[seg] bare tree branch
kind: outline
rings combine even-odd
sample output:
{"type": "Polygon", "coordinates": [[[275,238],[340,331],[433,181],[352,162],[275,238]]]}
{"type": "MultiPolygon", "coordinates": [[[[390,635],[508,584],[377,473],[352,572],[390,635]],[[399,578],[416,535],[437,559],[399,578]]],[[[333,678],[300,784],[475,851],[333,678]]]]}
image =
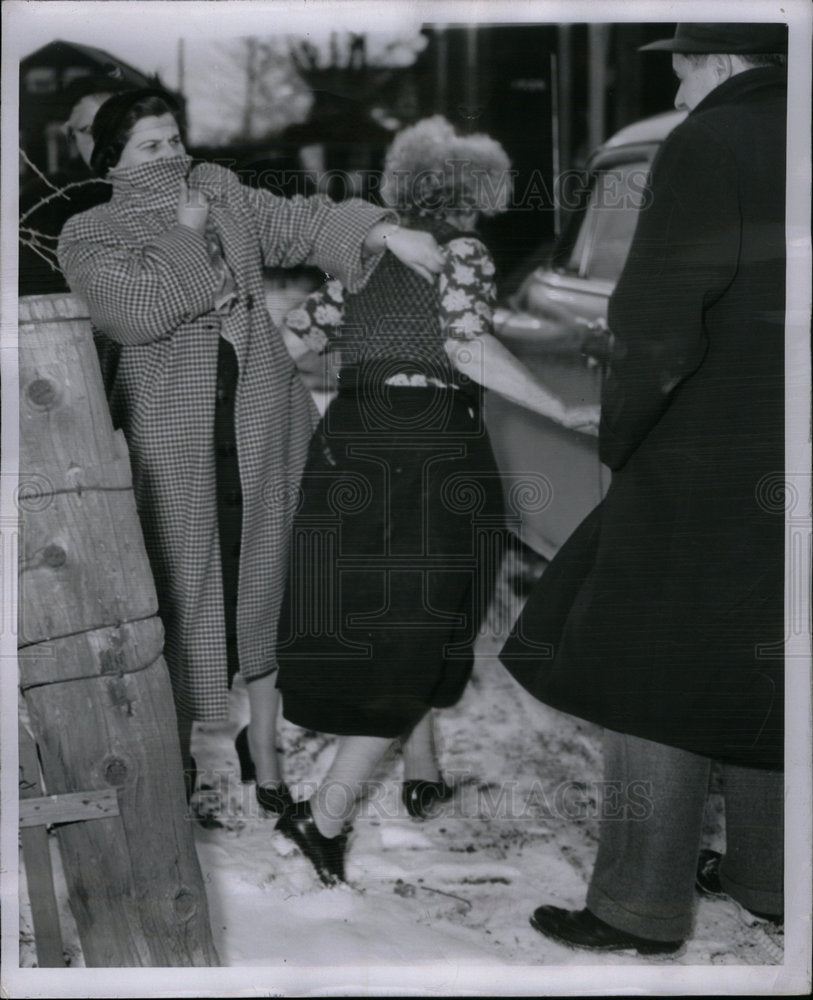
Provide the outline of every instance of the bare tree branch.
{"type": "MultiPolygon", "coordinates": [[[[65,193],[69,190],[94,184],[105,183],[110,183],[100,178],[91,178],[86,180],[72,182],[60,188],[55,188],[54,193],[42,199],[27,210],[24,214],[20,216],[19,222],[22,223],[27,219],[35,212],[58,197],[66,197],[65,193]]],[[[52,188],[53,185],[49,183],[52,188]]]]}
{"type": "Polygon", "coordinates": [[[38,240],[51,240],[57,243],[60,236],[44,233],[29,227],[21,227],[18,232],[28,237],[35,238],[38,240]]]}
{"type": "MultiPolygon", "coordinates": [[[[49,187],[57,194],[62,194],[61,189],[57,188],[49,179],[30,159],[22,148],[18,148],[18,153],[28,167],[49,187]]],[[[64,197],[68,196],[62,195],[64,197]]]]}
{"type": "Polygon", "coordinates": [[[62,274],[54,250],[41,246],[38,242],[38,238],[46,236],[31,230],[21,230],[19,238],[20,243],[31,250],[47,263],[50,269],[56,273],[62,274]],[[33,233],[34,237],[23,236],[23,233],[33,233]]]}

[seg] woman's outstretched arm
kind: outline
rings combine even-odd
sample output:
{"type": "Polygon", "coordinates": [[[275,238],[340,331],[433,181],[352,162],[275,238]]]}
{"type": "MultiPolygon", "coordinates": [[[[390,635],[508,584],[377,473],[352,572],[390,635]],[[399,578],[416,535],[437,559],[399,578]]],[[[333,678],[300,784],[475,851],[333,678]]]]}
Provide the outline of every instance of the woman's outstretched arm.
{"type": "Polygon", "coordinates": [[[596,406],[568,408],[517,358],[492,334],[492,311],[496,296],[493,279],[494,265],[486,248],[474,236],[455,239],[447,245],[447,257],[440,280],[441,319],[447,338],[444,345],[449,358],[456,369],[481,385],[566,427],[590,430],[597,427],[599,412],[596,406]]]}
{"type": "Polygon", "coordinates": [[[318,267],[340,280],[348,291],[357,291],[363,286],[384,252],[393,252],[404,264],[431,281],[442,267],[443,257],[432,235],[399,227],[397,216],[392,210],[378,207],[357,198],[338,203],[323,196],[281,198],[264,190],[243,188],[256,226],[265,265],[289,267],[305,263],[318,267]]]}

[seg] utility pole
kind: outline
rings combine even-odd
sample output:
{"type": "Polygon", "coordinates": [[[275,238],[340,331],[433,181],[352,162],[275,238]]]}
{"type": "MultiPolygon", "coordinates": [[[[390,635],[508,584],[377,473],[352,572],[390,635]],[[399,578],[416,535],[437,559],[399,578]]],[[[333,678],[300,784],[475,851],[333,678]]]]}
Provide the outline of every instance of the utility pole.
{"type": "Polygon", "coordinates": [[[179,94],[184,94],[185,86],[185,40],[179,37],[177,49],[177,89],[179,94]]]}
{"type": "Polygon", "coordinates": [[[589,59],[588,129],[588,149],[595,149],[606,137],[606,93],[609,26],[600,24],[589,24],[588,29],[589,59]]]}

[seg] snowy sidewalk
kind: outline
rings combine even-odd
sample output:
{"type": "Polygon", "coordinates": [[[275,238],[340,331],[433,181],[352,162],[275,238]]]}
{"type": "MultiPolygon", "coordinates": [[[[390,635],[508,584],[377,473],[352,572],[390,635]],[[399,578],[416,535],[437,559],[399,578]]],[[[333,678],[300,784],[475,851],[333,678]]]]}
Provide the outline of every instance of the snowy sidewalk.
{"type": "MultiPolygon", "coordinates": [[[[209,895],[215,939],[223,963],[230,966],[411,965],[439,962],[454,966],[642,964],[770,964],[782,961],[781,946],[749,923],[735,903],[699,900],[695,936],[677,956],[644,959],[634,953],[600,954],[568,949],[542,937],[528,923],[529,914],[543,902],[581,908],[595,854],[601,777],[599,729],[537,703],[509,675],[495,657],[517,605],[504,581],[488,632],[481,637],[472,681],[458,705],[437,715],[443,773],[457,788],[456,797],[423,823],[410,819],[400,801],[400,761],[394,756],[381,768],[380,780],[355,822],[347,860],[348,887],[323,889],[306,859],[273,829],[275,819],[261,815],[251,786],[240,785],[232,741],[239,724],[198,726],[194,748],[204,784],[214,785],[212,825],[198,828],[197,843],[209,895]]],[[[333,739],[281,725],[285,773],[296,797],[306,797],[322,775],[333,753],[333,739]]],[[[721,812],[718,797],[712,795],[708,812],[709,846],[721,845],[721,812]]],[[[233,718],[248,719],[246,692],[237,687],[233,718]]]]}
{"type": "MultiPolygon", "coordinates": [[[[236,683],[229,723],[196,725],[192,746],[199,768],[195,837],[207,891],[215,943],[223,966],[294,970],[304,992],[309,969],[403,969],[405,974],[431,965],[431,992],[454,996],[460,970],[483,969],[483,983],[502,982],[500,970],[529,968],[532,993],[544,993],[553,966],[749,966],[782,964],[782,945],[730,901],[699,899],[694,936],[678,954],[664,958],[570,950],[543,937],[530,927],[528,917],[543,902],[581,908],[595,855],[601,778],[599,729],[537,703],[509,675],[495,657],[519,605],[505,578],[500,585],[487,632],[480,637],[472,680],[458,705],[437,715],[443,773],[458,788],[454,798],[423,823],[410,819],[400,801],[400,759],[390,758],[356,820],[347,858],[348,886],[324,889],[307,860],[274,829],[274,819],[259,810],[252,785],[241,785],[233,738],[249,717],[245,687],[236,683]]],[[[307,797],[333,757],[333,739],[282,723],[285,773],[296,798],[307,797]]],[[[69,910],[55,840],[52,851],[67,958],[74,969],[83,967],[81,949],[69,910]]],[[[21,968],[31,968],[36,963],[24,872],[21,865],[21,968]]],[[[707,812],[706,843],[719,848],[723,840],[720,796],[711,795],[707,812]]]]}

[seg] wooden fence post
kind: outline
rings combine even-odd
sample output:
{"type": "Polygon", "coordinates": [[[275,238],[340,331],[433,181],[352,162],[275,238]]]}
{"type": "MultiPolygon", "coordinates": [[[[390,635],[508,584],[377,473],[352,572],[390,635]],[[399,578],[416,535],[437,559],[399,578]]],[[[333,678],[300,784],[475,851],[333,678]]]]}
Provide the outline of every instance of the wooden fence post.
{"type": "MultiPolygon", "coordinates": [[[[20,837],[25,866],[38,966],[42,968],[53,968],[64,967],[63,945],[47,833],[43,825],[27,828],[21,823],[20,837]]],[[[41,796],[36,746],[24,728],[20,726],[19,739],[19,761],[21,805],[31,798],[41,796]]]]}
{"type": "Polygon", "coordinates": [[[186,800],[171,688],[162,652],[163,637],[154,587],[135,506],[125,441],[110,420],[85,305],[73,295],[46,295],[20,299],[20,569],[18,651],[20,679],[48,795],[116,789],[120,814],[56,825],[70,899],[87,966],[210,966],[219,964],[210,929],[207,903],[186,800]]]}

